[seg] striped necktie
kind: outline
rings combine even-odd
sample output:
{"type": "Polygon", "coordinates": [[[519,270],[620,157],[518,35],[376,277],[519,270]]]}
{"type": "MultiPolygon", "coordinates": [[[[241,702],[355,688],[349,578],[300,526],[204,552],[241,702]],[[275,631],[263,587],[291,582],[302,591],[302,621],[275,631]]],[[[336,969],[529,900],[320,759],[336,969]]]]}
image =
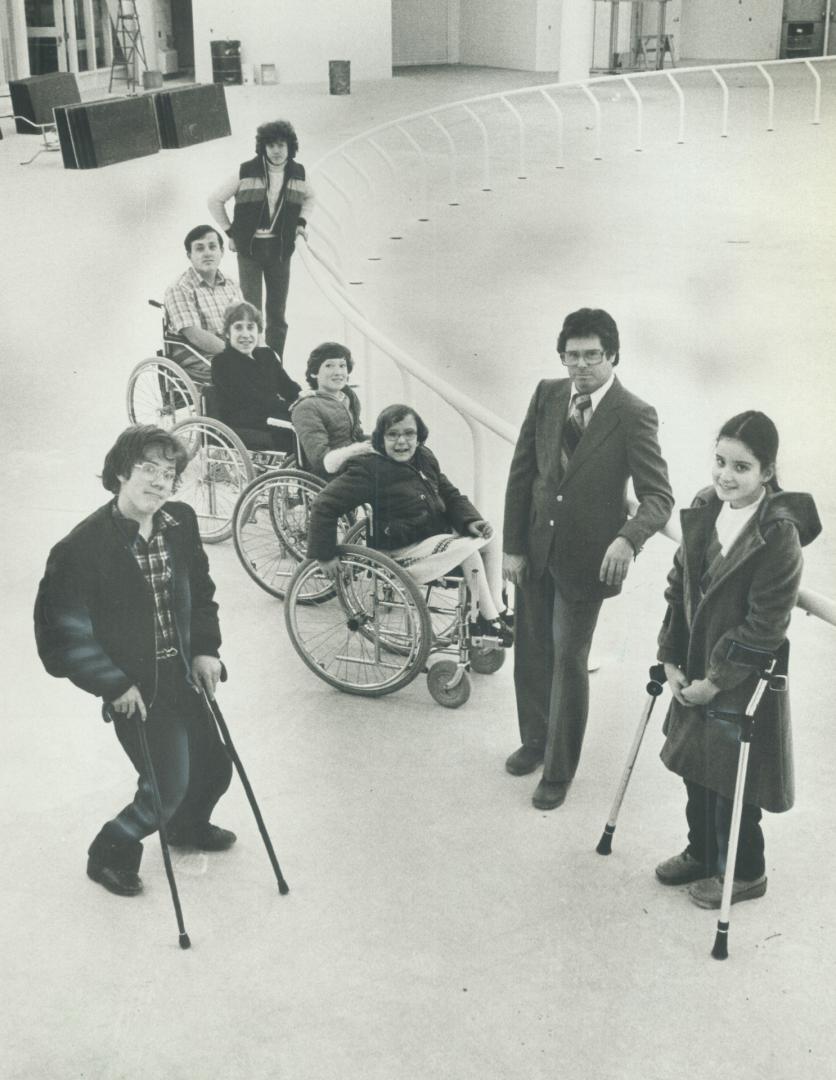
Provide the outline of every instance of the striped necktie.
{"type": "Polygon", "coordinates": [[[587,426],[591,413],[591,398],[589,394],[577,393],[572,396],[571,409],[563,430],[563,447],[567,460],[572,456],[587,426]]]}

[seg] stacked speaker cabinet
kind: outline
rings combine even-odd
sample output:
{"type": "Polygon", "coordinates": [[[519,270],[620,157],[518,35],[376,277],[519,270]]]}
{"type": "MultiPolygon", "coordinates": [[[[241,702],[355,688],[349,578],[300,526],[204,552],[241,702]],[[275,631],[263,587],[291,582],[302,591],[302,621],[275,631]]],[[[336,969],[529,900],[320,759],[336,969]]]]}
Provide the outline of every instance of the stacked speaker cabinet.
{"type": "Polygon", "coordinates": [[[241,85],[243,81],[242,66],[239,40],[216,40],[210,42],[213,74],[213,82],[234,85],[241,85]]]}
{"type": "Polygon", "coordinates": [[[230,135],[231,131],[223,84],[199,84],[168,90],[157,91],[153,96],[162,147],[166,149],[178,149],[230,135]]]}
{"type": "Polygon", "coordinates": [[[152,95],[110,99],[57,107],[54,111],[64,165],[70,169],[99,168],[126,160],[158,153],[161,147],[152,95]]]}
{"type": "Polygon", "coordinates": [[[12,110],[16,117],[16,132],[23,134],[39,134],[37,126],[53,124],[53,108],[60,105],[66,105],[80,102],[81,98],[75,74],[58,72],[9,81],[9,88],[12,110]]]}

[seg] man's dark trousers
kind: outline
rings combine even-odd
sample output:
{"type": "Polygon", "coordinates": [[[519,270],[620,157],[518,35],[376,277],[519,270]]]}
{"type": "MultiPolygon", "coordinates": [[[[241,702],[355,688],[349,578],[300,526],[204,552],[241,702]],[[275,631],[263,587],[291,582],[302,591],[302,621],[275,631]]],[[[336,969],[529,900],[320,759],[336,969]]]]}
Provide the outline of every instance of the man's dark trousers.
{"type": "MultiPolygon", "coordinates": [[[[208,822],[214,807],[230,785],[232,766],[214,724],[207,715],[200,697],[186,681],[181,658],[159,662],[157,692],[145,723],[145,731],[160,793],[164,817],[169,833],[186,835],[196,827],[208,822]]],[[[90,854],[107,855],[112,848],[135,847],[137,843],[157,829],[158,825],[150,781],[146,773],[137,727],[137,717],[115,718],[114,725],[118,739],[139,775],[135,798],[112,820],[107,822],[93,843],[90,854]]]]}
{"type": "Polygon", "coordinates": [[[260,311],[262,307],[262,277],[264,285],[265,341],[267,346],[283,357],[288,327],[285,317],[290,275],[290,259],[281,257],[281,242],[277,239],[252,239],[252,254],[237,252],[240,288],[245,299],[260,311]]]}
{"type": "Polygon", "coordinates": [[[603,598],[570,602],[559,590],[551,572],[547,568],[540,577],[518,589],[515,616],[514,676],[521,741],[526,746],[544,748],[543,780],[571,782],[577,769],[587,721],[589,698],[588,657],[603,598]]]}

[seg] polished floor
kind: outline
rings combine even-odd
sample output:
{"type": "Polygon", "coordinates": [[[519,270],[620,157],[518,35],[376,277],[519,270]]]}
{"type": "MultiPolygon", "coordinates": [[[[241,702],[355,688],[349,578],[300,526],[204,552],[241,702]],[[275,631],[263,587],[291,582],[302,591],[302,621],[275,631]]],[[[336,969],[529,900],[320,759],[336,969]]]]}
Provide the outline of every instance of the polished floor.
{"type": "MultiPolygon", "coordinates": [[[[729,960],[710,959],[716,917],[654,881],[653,865],[683,846],[682,784],[658,762],[661,716],[655,714],[631,783],[609,859],[594,852],[643,703],[672,546],[656,538],[634,567],[623,596],[605,607],[596,643],[593,706],[581,768],[565,807],[550,814],[531,809],[535,778],[511,779],[502,764],[516,740],[511,669],[475,678],[471,701],[456,713],[432,703],[422,677],[398,695],[374,701],[337,695],[302,666],[286,638],[281,605],[251,585],[228,543],[212,549],[230,677],[221,700],[292,889],[279,898],[240,784],[221,803],[216,818],[241,837],[231,853],[175,857],[191,951],[180,951],[159,850],[147,842],[142,898],[118,900],[84,877],[84,850],[101,822],[128,799],[132,771],[90,698],[44,675],[34,652],[29,612],[48,547],[104,497],[97,478],[104,452],[125,423],[124,388],[132,365],[157,347],[156,315],[146,304],[184,264],[180,238],[206,216],[205,197],[220,176],[251,153],[252,129],[268,115],[287,114],[297,124],[307,165],[348,135],[432,104],[538,81],[524,73],[448,69],[405,73],[391,82],[355,85],[350,97],[330,98],[324,85],[230,89],[232,138],[95,172],[65,172],[56,154],[19,167],[30,145],[4,122],[0,158],[5,206],[2,266],[4,502],[5,749],[0,780],[5,885],[0,906],[5,1003],[0,1024],[4,1079],[385,1080],[584,1077],[590,1080],[820,1080],[832,1073],[835,939],[831,911],[836,874],[822,853],[835,774],[831,733],[834,628],[797,613],[791,632],[798,802],[791,814],[766,817],[769,890],[763,900],[733,908],[729,960]]],[[[640,156],[621,135],[594,164],[580,125],[577,157],[558,173],[535,141],[529,179],[516,182],[498,160],[496,191],[452,209],[435,203],[429,226],[379,219],[357,259],[382,254],[355,295],[388,334],[449,380],[516,425],[536,379],[554,373],[554,336],[564,312],[585,302],[609,307],[623,326],[623,381],[657,405],[680,504],[704,481],[713,430],[731,413],[754,404],[774,414],[782,433],[784,486],[814,491],[826,531],[809,553],[805,583],[835,596],[832,339],[835,220],[831,195],[836,127],[834,96],[825,94],[821,126],[808,125],[808,97],[782,97],[775,133],[763,131],[761,97],[746,83],[728,140],[717,140],[709,91],[682,148],[651,133],[640,156]]],[[[299,265],[293,269],[288,366],[298,376],[311,345],[344,332],[299,265]]],[[[469,486],[469,461],[443,410],[422,390],[419,404],[437,433],[447,473],[469,486]]],[[[391,375],[359,364],[358,377],[387,392],[391,375]]],[[[491,502],[502,492],[505,452],[497,448],[491,502]]],[[[627,131],[627,102],[612,101],[614,131],[627,131]]]]}

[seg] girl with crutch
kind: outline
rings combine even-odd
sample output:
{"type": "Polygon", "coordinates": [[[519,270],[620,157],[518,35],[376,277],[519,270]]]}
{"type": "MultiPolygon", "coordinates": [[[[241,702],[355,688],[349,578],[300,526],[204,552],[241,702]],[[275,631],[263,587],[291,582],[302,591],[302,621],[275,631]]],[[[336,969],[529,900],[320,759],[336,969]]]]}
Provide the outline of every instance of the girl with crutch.
{"type": "MultiPolygon", "coordinates": [[[[658,864],[655,876],[665,885],[687,885],[692,902],[704,908],[720,908],[739,752],[740,722],[757,682],[764,654],[775,653],[784,642],[802,572],[802,550],[822,529],[811,495],[781,491],[775,476],[779,435],[771,419],[754,409],[735,416],[722,426],[715,444],[711,486],[698,492],[689,509],[681,511],[682,537],[665,593],[668,606],[659,638],[658,659],[663,662],[672,699],[664,727],[663,763],[686,782],[688,843],[684,851],[658,864]]],[[[787,693],[766,692],[758,708],[745,782],[736,861],[733,870],[732,903],[763,897],[767,886],[761,811],[782,812],[793,806],[794,796],[789,704],[787,693]]]]}

